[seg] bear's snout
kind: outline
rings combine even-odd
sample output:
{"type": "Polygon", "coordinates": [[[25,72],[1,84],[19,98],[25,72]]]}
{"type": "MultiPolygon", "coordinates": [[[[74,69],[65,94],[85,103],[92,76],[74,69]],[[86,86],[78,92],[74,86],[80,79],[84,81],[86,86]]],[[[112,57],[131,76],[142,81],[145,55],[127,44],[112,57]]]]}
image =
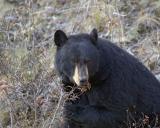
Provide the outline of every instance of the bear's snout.
{"type": "Polygon", "coordinates": [[[87,65],[83,64],[83,65],[77,63],[74,70],[73,78],[74,82],[78,85],[76,86],[83,87],[88,87],[89,89],[88,85],[90,85],[89,82],[89,78],[88,69],[87,65]]]}
{"type": "Polygon", "coordinates": [[[80,80],[80,86],[87,85],[88,83],[88,79],[84,78],[83,78],[81,79],[80,80]]]}

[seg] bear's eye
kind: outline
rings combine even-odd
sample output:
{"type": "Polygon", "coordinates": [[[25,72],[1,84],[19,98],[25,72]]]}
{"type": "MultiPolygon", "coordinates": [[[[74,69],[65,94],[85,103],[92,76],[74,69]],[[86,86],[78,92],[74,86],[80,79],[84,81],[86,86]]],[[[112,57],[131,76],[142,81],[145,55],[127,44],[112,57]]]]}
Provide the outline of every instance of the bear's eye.
{"type": "Polygon", "coordinates": [[[88,59],[88,60],[83,61],[87,64],[91,63],[91,60],[88,59]]]}
{"type": "Polygon", "coordinates": [[[74,64],[78,63],[78,59],[73,58],[71,59],[73,63],[76,63],[74,64]]]}

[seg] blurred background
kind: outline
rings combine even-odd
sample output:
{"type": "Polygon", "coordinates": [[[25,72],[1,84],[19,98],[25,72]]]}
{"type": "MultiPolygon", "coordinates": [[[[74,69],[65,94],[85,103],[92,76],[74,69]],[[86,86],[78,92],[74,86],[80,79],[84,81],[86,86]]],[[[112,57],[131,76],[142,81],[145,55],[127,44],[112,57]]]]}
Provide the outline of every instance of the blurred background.
{"type": "Polygon", "coordinates": [[[57,29],[63,29],[68,35],[83,32],[89,32],[94,28],[98,28],[99,36],[110,40],[117,45],[136,57],[151,70],[160,81],[160,0],[0,0],[0,128],[59,128],[63,121],[62,112],[65,96],[65,95],[61,88],[62,85],[54,69],[54,58],[55,48],[53,39],[54,33],[57,29]]]}

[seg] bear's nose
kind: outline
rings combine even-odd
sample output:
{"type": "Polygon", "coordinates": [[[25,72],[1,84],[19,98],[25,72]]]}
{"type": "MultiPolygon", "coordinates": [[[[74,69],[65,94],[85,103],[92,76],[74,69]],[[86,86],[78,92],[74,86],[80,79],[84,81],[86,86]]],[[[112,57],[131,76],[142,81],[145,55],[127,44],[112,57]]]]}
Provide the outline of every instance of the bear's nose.
{"type": "Polygon", "coordinates": [[[80,85],[87,85],[88,84],[88,80],[86,79],[81,79],[80,81],[80,85]]]}

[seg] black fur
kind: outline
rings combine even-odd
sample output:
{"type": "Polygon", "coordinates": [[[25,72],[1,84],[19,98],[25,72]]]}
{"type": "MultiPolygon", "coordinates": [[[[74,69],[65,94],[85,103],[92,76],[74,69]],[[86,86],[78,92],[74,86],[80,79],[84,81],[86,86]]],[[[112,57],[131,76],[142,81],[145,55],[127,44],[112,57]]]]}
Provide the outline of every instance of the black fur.
{"type": "MultiPolygon", "coordinates": [[[[134,57],[112,43],[110,41],[99,38],[90,38],[92,34],[80,34],[76,35],[69,36],[66,42],[63,42],[63,46],[57,49],[56,58],[55,56],[56,63],[55,63],[57,71],[62,78],[64,83],[64,87],[65,91],[71,91],[67,87],[68,85],[75,86],[71,78],[73,72],[74,64],[72,59],[78,57],[77,59],[81,60],[81,58],[90,60],[89,69],[89,80],[91,84],[91,89],[83,93],[77,100],[66,103],[65,110],[65,116],[67,119],[66,123],[64,127],[67,128],[115,128],[119,127],[122,122],[126,120],[126,110],[129,108],[134,106],[136,112],[148,114],[156,113],[160,113],[160,84],[151,72],[140,62],[134,57]]],[[[92,35],[96,35],[94,32],[92,35]]]]}

